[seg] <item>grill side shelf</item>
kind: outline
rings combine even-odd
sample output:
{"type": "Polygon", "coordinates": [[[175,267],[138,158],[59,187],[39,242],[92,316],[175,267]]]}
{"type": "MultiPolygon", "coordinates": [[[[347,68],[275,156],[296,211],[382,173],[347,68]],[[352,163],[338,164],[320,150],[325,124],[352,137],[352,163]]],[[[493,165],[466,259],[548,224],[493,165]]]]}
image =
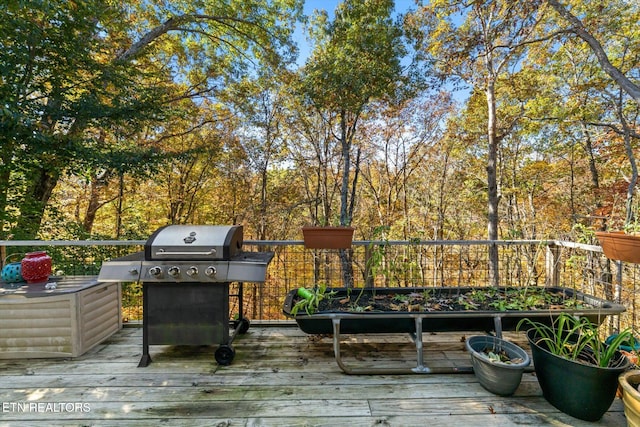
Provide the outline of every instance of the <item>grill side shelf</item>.
{"type": "Polygon", "coordinates": [[[144,252],[139,252],[104,262],[103,263],[99,273],[98,280],[100,282],[117,282],[127,281],[136,282],[140,280],[142,269],[142,261],[144,257],[144,252]]]}

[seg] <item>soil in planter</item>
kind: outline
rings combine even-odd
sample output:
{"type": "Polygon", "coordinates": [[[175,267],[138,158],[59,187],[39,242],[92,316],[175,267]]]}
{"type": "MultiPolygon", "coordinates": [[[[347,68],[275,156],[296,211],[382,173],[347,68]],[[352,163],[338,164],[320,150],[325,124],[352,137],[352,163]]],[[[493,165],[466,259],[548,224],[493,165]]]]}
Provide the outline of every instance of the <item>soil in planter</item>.
{"type": "Polygon", "coordinates": [[[523,358],[517,357],[511,358],[507,352],[503,350],[497,351],[491,347],[487,347],[481,352],[478,353],[493,363],[514,364],[519,364],[524,362],[523,358]]]}
{"type": "Polygon", "coordinates": [[[379,291],[368,289],[363,293],[361,288],[353,288],[347,296],[333,296],[329,294],[319,303],[318,311],[363,312],[382,312],[397,311],[401,312],[462,311],[476,310],[481,311],[538,310],[551,310],[592,308],[594,307],[577,298],[568,296],[562,292],[550,290],[540,287],[502,288],[476,288],[468,292],[458,291],[454,289],[428,289],[413,293],[399,292],[379,291]]]}

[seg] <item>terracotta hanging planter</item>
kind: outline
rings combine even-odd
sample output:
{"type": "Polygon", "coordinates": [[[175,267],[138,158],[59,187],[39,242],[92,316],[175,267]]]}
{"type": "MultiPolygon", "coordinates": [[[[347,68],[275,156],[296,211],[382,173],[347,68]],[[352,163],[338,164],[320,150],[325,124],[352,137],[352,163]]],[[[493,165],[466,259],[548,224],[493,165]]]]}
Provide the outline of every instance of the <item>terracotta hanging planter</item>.
{"type": "Polygon", "coordinates": [[[596,232],[596,236],[598,239],[605,255],[609,259],[622,261],[632,263],[640,263],[640,235],[628,234],[621,231],[619,232],[596,232]]]}
{"type": "Polygon", "coordinates": [[[347,249],[351,247],[352,240],[355,229],[352,227],[323,227],[307,226],[302,228],[303,236],[305,248],[310,249],[347,249]]]}

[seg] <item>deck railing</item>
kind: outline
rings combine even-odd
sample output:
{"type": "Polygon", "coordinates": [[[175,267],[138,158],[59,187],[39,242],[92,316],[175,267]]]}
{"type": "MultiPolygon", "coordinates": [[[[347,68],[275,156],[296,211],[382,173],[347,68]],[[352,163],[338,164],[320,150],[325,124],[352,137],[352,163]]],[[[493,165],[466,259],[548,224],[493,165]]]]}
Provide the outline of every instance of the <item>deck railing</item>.
{"type": "MultiPolygon", "coordinates": [[[[283,320],[282,307],[285,296],[290,290],[319,283],[335,286],[348,282],[356,286],[398,287],[489,286],[488,249],[492,244],[498,246],[499,258],[499,281],[501,286],[556,286],[565,287],[625,305],[628,311],[608,322],[611,330],[640,325],[636,294],[639,286],[640,268],[634,265],[611,261],[604,257],[600,247],[563,241],[512,240],[507,241],[354,241],[351,249],[344,254],[349,260],[350,270],[345,272],[339,250],[310,250],[304,248],[302,241],[244,241],[244,250],[273,251],[275,255],[268,269],[265,284],[244,284],[244,315],[253,320],[283,320]]],[[[47,250],[53,259],[54,275],[97,275],[103,261],[142,250],[145,241],[0,241],[0,260],[4,261],[8,254],[20,254],[35,250],[47,250]]],[[[127,322],[141,319],[142,309],[141,287],[140,283],[123,283],[123,314],[127,322]]],[[[231,305],[232,314],[238,312],[237,299],[232,298],[231,305]]],[[[238,289],[232,284],[232,294],[238,289]]]]}

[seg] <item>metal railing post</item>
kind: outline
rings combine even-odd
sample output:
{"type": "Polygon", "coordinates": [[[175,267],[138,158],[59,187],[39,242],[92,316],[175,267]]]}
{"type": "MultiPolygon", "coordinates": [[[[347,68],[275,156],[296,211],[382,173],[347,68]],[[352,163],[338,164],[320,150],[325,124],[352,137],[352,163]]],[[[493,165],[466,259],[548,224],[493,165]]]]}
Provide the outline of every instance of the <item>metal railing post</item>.
{"type": "Polygon", "coordinates": [[[554,243],[547,244],[545,255],[545,285],[549,287],[558,287],[560,284],[560,279],[561,273],[559,268],[562,248],[554,243]]]}

